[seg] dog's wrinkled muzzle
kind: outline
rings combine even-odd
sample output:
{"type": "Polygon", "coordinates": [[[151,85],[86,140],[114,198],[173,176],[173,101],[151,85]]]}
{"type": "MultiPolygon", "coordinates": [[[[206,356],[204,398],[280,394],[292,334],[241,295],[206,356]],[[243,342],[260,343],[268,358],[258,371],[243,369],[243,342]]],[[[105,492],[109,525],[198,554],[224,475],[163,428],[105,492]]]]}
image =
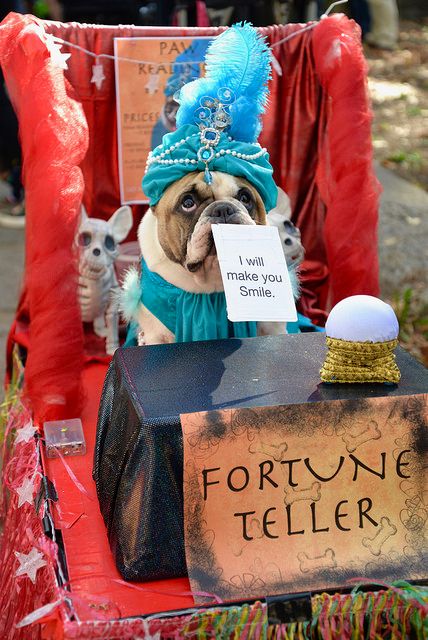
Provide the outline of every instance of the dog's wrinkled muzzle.
{"type": "Polygon", "coordinates": [[[187,270],[193,273],[200,269],[205,259],[208,255],[215,254],[215,247],[211,227],[214,224],[235,224],[254,225],[255,223],[244,206],[237,202],[233,202],[226,200],[212,202],[201,215],[187,243],[187,253],[185,263],[187,270]]]}
{"type": "Polygon", "coordinates": [[[244,211],[229,202],[220,201],[211,204],[215,205],[207,208],[211,210],[206,213],[206,216],[211,223],[212,224],[251,224],[251,219],[246,211],[244,211]],[[247,221],[248,217],[250,221],[247,221]]]}

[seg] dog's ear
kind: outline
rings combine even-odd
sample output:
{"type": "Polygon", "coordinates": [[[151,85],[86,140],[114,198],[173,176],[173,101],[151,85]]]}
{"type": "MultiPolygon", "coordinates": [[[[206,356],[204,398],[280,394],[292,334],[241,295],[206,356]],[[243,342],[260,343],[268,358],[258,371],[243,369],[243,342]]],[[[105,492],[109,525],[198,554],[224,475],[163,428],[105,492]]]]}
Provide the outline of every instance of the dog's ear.
{"type": "Polygon", "coordinates": [[[111,232],[116,242],[119,243],[124,240],[127,236],[129,232],[132,227],[133,222],[132,211],[130,207],[126,205],[119,208],[111,217],[108,222],[111,232]]]}
{"type": "Polygon", "coordinates": [[[268,218],[272,214],[279,214],[285,219],[290,220],[291,216],[291,206],[290,199],[288,195],[282,188],[278,187],[278,196],[276,206],[268,212],[268,218]]]}
{"type": "Polygon", "coordinates": [[[83,225],[87,220],[89,216],[88,215],[84,205],[82,201],[80,215],[80,225],[83,225]]]}

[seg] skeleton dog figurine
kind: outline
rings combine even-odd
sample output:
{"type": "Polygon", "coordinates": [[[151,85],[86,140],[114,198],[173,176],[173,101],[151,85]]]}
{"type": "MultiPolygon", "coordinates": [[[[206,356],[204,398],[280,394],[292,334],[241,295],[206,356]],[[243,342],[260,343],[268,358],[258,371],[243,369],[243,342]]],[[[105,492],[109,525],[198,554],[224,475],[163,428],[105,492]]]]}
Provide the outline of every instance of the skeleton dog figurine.
{"type": "Polygon", "coordinates": [[[114,262],[119,253],[118,244],[126,238],[132,226],[132,213],[130,207],[124,206],[120,208],[106,221],[96,218],[89,218],[82,205],[81,221],[76,239],[80,252],[79,261],[79,285],[78,292],[82,318],[82,322],[93,322],[94,331],[97,335],[106,339],[106,354],[113,354],[118,346],[118,316],[117,303],[114,298],[114,293],[119,290],[114,268],[114,262]]]}
{"type": "Polygon", "coordinates": [[[291,221],[291,209],[290,200],[287,194],[280,188],[278,188],[278,197],[276,207],[267,213],[267,223],[271,226],[276,226],[278,229],[284,254],[289,268],[296,268],[300,265],[304,258],[305,252],[304,248],[301,242],[301,235],[300,231],[291,221]]]}
{"type": "Polygon", "coordinates": [[[206,76],[182,86],[178,97],[177,131],[165,135],[161,144],[149,156],[142,186],[151,203],[138,230],[142,259],[141,276],[131,271],[125,280],[120,309],[132,326],[126,344],[150,344],[236,337],[243,338],[260,334],[285,332],[285,323],[274,323],[228,322],[224,292],[212,232],[212,225],[220,223],[254,225],[267,225],[266,212],[276,207],[277,192],[267,151],[256,142],[261,128],[260,118],[267,100],[267,83],[270,73],[270,53],[263,38],[248,24],[232,26],[210,44],[206,58],[206,76]]]}

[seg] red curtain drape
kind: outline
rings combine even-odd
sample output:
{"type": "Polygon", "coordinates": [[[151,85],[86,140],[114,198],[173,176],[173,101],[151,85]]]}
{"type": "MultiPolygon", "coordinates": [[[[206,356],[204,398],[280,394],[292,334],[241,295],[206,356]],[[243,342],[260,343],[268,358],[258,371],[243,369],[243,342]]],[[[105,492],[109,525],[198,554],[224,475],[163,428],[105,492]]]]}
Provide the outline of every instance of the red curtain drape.
{"type": "MultiPolygon", "coordinates": [[[[84,342],[76,296],[76,265],[73,246],[81,197],[90,216],[108,218],[119,205],[114,62],[103,59],[105,79],[100,90],[90,81],[94,59],[75,49],[62,49],[71,53],[65,73],[51,65],[47,49],[40,37],[40,29],[97,53],[113,54],[114,36],[215,35],[218,29],[118,27],[43,22],[27,15],[9,14],[0,27],[0,59],[11,98],[18,114],[24,161],[27,223],[25,284],[10,342],[17,340],[29,345],[25,384],[37,415],[77,415],[80,373],[84,357],[84,342]]],[[[349,295],[360,293],[378,295],[377,228],[378,187],[371,165],[370,113],[366,83],[366,69],[357,25],[340,14],[322,20],[316,27],[281,43],[302,25],[271,26],[260,30],[268,37],[282,72],[273,71],[271,97],[260,142],[269,149],[277,183],[290,195],[294,223],[300,227],[307,255],[301,269],[302,291],[301,310],[319,324],[323,324],[328,306],[349,295]]],[[[145,207],[134,207],[134,233],[145,207]]]]}

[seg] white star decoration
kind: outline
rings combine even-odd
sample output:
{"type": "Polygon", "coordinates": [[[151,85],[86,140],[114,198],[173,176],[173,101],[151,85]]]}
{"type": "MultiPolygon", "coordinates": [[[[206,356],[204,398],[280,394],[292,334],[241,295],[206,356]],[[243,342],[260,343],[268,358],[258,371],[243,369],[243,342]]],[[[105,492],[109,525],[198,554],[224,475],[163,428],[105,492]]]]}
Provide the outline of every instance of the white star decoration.
{"type": "Polygon", "coordinates": [[[105,79],[105,77],[103,69],[103,65],[98,62],[92,66],[92,77],[90,82],[95,84],[97,89],[100,90],[102,86],[102,84],[105,79]]]}
{"type": "Polygon", "coordinates": [[[26,478],[21,486],[15,490],[19,497],[18,504],[18,508],[22,506],[23,504],[27,503],[32,504],[33,500],[33,496],[35,487],[32,479],[26,478]]]}
{"type": "Polygon", "coordinates": [[[38,429],[34,427],[30,420],[25,426],[18,430],[17,430],[16,434],[15,445],[22,442],[28,443],[34,436],[38,429]]]}
{"type": "Polygon", "coordinates": [[[34,546],[28,555],[15,551],[14,553],[20,564],[19,568],[15,572],[15,577],[27,575],[35,585],[37,571],[48,563],[46,561],[43,557],[43,554],[38,551],[34,546]]]}
{"type": "Polygon", "coordinates": [[[54,66],[58,67],[65,70],[69,68],[66,61],[71,55],[70,53],[62,53],[61,48],[62,44],[57,42],[56,38],[51,34],[45,34],[45,42],[48,50],[50,54],[51,60],[54,66]]]}

